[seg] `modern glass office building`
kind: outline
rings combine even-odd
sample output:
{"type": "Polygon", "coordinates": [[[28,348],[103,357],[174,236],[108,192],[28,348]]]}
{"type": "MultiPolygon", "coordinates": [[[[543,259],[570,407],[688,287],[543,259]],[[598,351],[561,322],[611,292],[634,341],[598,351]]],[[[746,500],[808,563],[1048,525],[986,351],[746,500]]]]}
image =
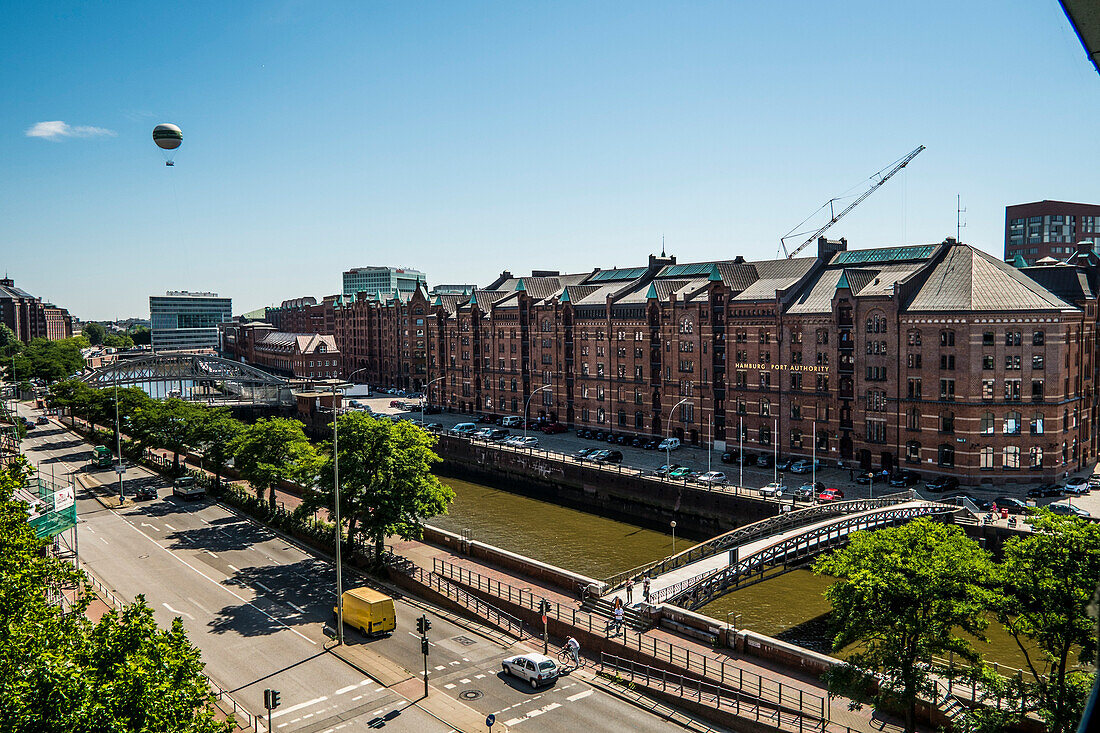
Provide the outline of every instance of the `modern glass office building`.
{"type": "Polygon", "coordinates": [[[196,350],[208,348],[218,349],[218,324],[232,320],[231,298],[219,297],[216,293],[204,292],[170,291],[164,296],[150,296],[150,315],[153,351],[168,350],[196,350]]]}
{"type": "Polygon", "coordinates": [[[404,294],[415,292],[418,283],[426,284],[426,274],[420,271],[404,268],[380,267],[365,267],[351,269],[343,273],[343,295],[354,297],[358,292],[379,293],[390,296],[396,290],[404,294]]]}

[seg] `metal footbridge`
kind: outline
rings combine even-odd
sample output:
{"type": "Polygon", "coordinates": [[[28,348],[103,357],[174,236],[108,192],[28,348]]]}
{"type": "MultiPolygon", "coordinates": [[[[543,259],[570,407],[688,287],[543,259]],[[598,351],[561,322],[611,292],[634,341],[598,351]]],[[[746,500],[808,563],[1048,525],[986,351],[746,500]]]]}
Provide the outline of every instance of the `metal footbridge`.
{"type": "Polygon", "coordinates": [[[141,386],[155,397],[176,396],[193,401],[212,402],[222,405],[279,405],[293,402],[291,383],[286,379],[244,363],[229,360],[210,354],[172,352],[151,355],[129,360],[118,360],[80,377],[88,385],[99,388],[141,386]]]}
{"type": "Polygon", "coordinates": [[[781,514],[731,531],[688,549],[678,554],[608,579],[609,591],[604,598],[625,597],[625,585],[628,579],[642,575],[649,576],[651,585],[650,604],[667,603],[695,610],[736,589],[787,572],[819,554],[846,544],[851,533],[903,523],[919,517],[951,514],[961,510],[957,506],[915,499],[912,491],[881,498],[828,503],[781,514]]]}

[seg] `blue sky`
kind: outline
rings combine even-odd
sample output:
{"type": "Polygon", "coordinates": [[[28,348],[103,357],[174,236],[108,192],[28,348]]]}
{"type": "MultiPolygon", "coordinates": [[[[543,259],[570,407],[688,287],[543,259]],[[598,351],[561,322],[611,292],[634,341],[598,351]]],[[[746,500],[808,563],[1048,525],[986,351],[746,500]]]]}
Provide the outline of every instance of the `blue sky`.
{"type": "Polygon", "coordinates": [[[642,263],[662,242],[681,260],[775,257],[779,238],[827,199],[848,190],[921,143],[929,147],[904,171],[830,231],[856,248],[937,241],[955,233],[955,195],[967,209],[963,239],[998,255],[1002,250],[1004,205],[1043,198],[1100,202],[1094,167],[1100,156],[1100,82],[1056,2],[820,2],[386,3],[361,1],[342,3],[6,3],[0,47],[0,265],[26,290],[59,303],[81,318],[148,317],[148,296],[169,289],[213,290],[232,297],[236,313],[296,296],[337,293],[342,269],[386,263],[424,269],[432,282],[489,282],[501,269],[578,271],[642,263]],[[186,136],[173,168],[166,167],[150,136],[158,122],[178,123],[186,136]]]}

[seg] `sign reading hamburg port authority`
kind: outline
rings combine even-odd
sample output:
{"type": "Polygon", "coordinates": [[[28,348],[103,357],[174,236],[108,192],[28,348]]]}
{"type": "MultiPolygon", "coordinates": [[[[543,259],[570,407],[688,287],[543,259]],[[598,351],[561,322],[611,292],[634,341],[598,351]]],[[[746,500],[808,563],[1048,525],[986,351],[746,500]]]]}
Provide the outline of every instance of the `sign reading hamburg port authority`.
{"type": "Polygon", "coordinates": [[[759,363],[734,363],[735,370],[769,370],[812,373],[828,373],[830,370],[828,366],[801,364],[788,364],[778,363],[763,362],[759,363]]]}

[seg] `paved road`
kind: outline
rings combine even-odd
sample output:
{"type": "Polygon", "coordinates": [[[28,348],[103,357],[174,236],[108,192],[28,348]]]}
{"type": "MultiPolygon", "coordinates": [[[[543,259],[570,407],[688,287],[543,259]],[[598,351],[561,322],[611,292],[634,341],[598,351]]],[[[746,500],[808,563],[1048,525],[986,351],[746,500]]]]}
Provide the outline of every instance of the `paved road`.
{"type": "MultiPolygon", "coordinates": [[[[397,633],[370,642],[349,631],[348,640],[410,671],[408,682],[385,688],[325,650],[324,624],[331,616],[335,582],[332,564],[307,554],[264,528],[208,501],[184,502],[173,498],[164,482],[139,467],[127,470],[127,485],[149,480],[159,487],[159,499],[115,510],[106,509],[82,490],[78,495],[80,557],[103,582],[125,600],[142,592],[164,626],[179,616],[207,662],[207,673],[252,712],[261,712],[264,688],[280,689],[283,704],[273,715],[274,730],[284,733],[334,733],[339,730],[368,730],[384,723],[388,729],[421,733],[453,729],[408,700],[419,698],[423,658],[414,623],[423,608],[399,601],[397,633]]],[[[430,657],[432,696],[445,696],[445,710],[460,710],[480,721],[490,712],[509,729],[538,718],[531,728],[566,731],[683,730],[569,676],[540,692],[500,674],[500,659],[526,649],[504,646],[430,612],[433,625],[430,657]]],[[[85,468],[90,449],[53,423],[30,432],[23,448],[35,463],[60,475],[85,468]]],[[[114,482],[113,472],[104,469],[89,475],[114,482]]],[[[439,714],[439,706],[422,705],[439,714]]]]}

